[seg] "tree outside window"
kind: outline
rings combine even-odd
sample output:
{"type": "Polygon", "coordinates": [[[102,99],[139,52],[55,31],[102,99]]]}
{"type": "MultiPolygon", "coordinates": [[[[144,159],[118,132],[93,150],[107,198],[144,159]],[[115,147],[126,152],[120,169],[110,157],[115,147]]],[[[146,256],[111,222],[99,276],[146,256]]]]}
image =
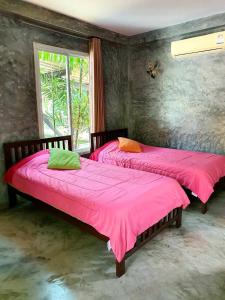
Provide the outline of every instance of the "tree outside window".
{"type": "Polygon", "coordinates": [[[82,56],[69,54],[60,52],[60,53],[43,50],[37,50],[39,85],[40,92],[39,99],[41,110],[41,118],[38,119],[42,122],[40,127],[42,131],[42,135],[45,137],[61,136],[71,134],[73,139],[73,143],[74,149],[83,150],[89,148],[90,118],[89,93],[89,60],[87,55],[82,56]]]}

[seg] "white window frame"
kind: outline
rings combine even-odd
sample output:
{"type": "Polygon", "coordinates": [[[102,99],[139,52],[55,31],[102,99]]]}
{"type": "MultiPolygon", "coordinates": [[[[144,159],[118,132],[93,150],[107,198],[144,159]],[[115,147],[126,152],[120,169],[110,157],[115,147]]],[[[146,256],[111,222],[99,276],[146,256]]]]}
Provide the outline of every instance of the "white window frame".
{"type": "MultiPolygon", "coordinates": [[[[69,118],[69,123],[71,135],[71,138],[73,138],[73,130],[71,116],[71,95],[70,82],[69,77],[70,79],[69,68],[69,56],[81,57],[85,57],[85,58],[89,57],[89,54],[84,52],[76,51],[64,48],[57,47],[39,43],[33,42],[34,56],[35,73],[36,91],[37,107],[38,117],[39,137],[44,138],[43,116],[42,103],[41,85],[40,78],[40,69],[38,52],[41,51],[47,51],[53,53],[65,55],[67,59],[66,64],[67,89],[68,112],[69,118]]],[[[89,148],[85,149],[76,149],[75,151],[79,152],[80,153],[84,153],[89,152],[89,148]]],[[[90,114],[90,119],[91,117],[91,112],[90,114]]]]}

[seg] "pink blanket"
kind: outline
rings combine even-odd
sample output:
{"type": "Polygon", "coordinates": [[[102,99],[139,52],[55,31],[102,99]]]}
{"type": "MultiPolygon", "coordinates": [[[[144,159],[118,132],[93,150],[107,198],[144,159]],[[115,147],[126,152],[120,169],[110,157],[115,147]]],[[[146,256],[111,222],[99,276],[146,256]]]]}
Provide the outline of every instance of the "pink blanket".
{"type": "Polygon", "coordinates": [[[187,188],[197,195],[200,200],[205,204],[214,190],[215,183],[219,181],[220,178],[225,176],[225,156],[208,153],[189,151],[141,145],[143,152],[139,153],[131,153],[120,151],[118,147],[118,141],[113,141],[105,147],[97,149],[98,152],[93,154],[91,158],[100,162],[108,164],[115,165],[138,170],[146,171],[170,177],[175,179],[183,186],[187,188]]]}
{"type": "Polygon", "coordinates": [[[184,209],[189,203],[187,196],[176,181],[159,175],[102,164],[88,159],[81,158],[81,170],[51,170],[47,168],[49,154],[47,150],[41,151],[16,165],[9,170],[5,177],[6,181],[15,188],[40,200],[94,227],[97,231],[106,236],[109,237],[112,249],[118,261],[121,261],[127,251],[134,247],[137,236],[149,227],[157,222],[175,208],[183,206],[184,209]]]}

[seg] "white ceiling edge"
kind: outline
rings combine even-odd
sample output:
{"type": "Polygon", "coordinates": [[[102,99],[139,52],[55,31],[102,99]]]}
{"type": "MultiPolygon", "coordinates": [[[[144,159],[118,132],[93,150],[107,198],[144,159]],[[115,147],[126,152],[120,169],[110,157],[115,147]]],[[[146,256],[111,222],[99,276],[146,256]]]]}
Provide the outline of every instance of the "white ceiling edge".
{"type": "Polygon", "coordinates": [[[32,0],[22,0],[48,9],[89,23],[124,35],[129,36],[135,35],[167,27],[181,24],[187,22],[209,17],[218,14],[225,12],[224,0],[181,0],[183,1],[175,0],[114,0],[112,1],[98,0],[32,0]]]}

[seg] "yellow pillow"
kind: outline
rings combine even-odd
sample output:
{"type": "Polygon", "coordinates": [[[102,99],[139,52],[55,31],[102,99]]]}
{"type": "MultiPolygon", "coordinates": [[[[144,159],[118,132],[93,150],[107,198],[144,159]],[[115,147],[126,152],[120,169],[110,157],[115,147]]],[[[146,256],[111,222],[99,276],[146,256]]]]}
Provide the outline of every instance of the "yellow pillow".
{"type": "Polygon", "coordinates": [[[139,143],[133,140],[127,138],[119,137],[118,136],[119,144],[119,149],[126,152],[131,152],[140,153],[142,151],[139,143]]]}

